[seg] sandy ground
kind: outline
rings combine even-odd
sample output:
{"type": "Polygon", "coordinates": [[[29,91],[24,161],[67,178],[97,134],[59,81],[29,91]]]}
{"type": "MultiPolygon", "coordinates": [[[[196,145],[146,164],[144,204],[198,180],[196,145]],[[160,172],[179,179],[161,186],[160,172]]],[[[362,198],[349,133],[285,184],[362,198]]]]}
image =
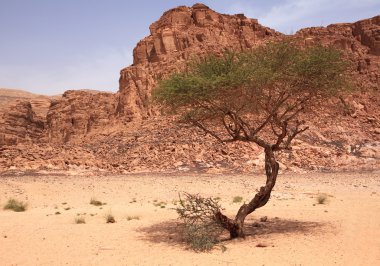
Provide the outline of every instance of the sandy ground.
{"type": "Polygon", "coordinates": [[[29,203],[27,211],[19,213],[0,209],[0,265],[380,265],[380,173],[351,174],[341,173],[337,174],[285,174],[280,176],[269,203],[248,217],[246,224],[247,239],[243,240],[226,241],[222,243],[227,249],[224,253],[219,245],[210,253],[197,253],[188,249],[182,241],[173,203],[178,199],[178,192],[183,191],[222,198],[221,204],[231,216],[237,211],[239,204],[231,202],[236,195],[248,199],[264,181],[263,176],[219,175],[175,175],[164,176],[134,175],[114,176],[40,175],[0,176],[0,206],[4,205],[9,198],[15,198],[29,203]],[[329,195],[327,204],[316,204],[316,197],[320,192],[329,195]],[[92,196],[108,204],[101,207],[88,204],[92,196]],[[114,225],[105,223],[105,217],[110,211],[117,221],[114,225]],[[268,221],[260,227],[251,226],[263,216],[268,216],[268,221]],[[85,217],[86,224],[74,224],[78,213],[85,217]],[[255,247],[261,243],[268,247],[255,247]],[[130,219],[136,215],[139,219],[130,219]]]}

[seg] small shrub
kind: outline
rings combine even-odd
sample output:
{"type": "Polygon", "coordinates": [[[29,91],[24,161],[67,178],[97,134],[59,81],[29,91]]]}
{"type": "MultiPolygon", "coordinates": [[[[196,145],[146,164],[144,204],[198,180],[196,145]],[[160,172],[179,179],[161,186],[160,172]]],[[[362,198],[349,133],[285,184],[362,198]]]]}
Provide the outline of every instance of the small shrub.
{"type": "Polygon", "coordinates": [[[210,230],[210,226],[209,226],[202,224],[191,224],[189,225],[185,225],[184,234],[184,238],[185,240],[191,248],[195,251],[203,252],[212,250],[214,246],[218,243],[218,236],[213,234],[210,230]]]}
{"type": "Polygon", "coordinates": [[[327,195],[323,194],[321,194],[317,196],[317,200],[318,204],[326,204],[327,202],[327,195]]]}
{"type": "Polygon", "coordinates": [[[243,198],[244,197],[239,196],[235,196],[233,199],[233,203],[238,203],[242,202],[243,198]]]}
{"type": "Polygon", "coordinates": [[[128,216],[127,219],[129,221],[134,220],[138,220],[141,218],[138,216],[128,216]]]}
{"type": "Polygon", "coordinates": [[[85,218],[84,216],[80,216],[75,218],[75,223],[78,224],[85,224],[86,223],[85,218]]]}
{"type": "Polygon", "coordinates": [[[100,201],[95,199],[96,198],[91,198],[90,203],[92,205],[96,206],[100,206],[104,205],[104,203],[100,201]]]}
{"type": "Polygon", "coordinates": [[[27,204],[23,202],[13,199],[9,199],[6,205],[4,206],[4,210],[12,210],[16,212],[24,212],[26,210],[27,206],[27,204]]]}
{"type": "Polygon", "coordinates": [[[215,220],[215,215],[221,208],[218,202],[211,198],[204,198],[198,195],[185,194],[185,199],[180,198],[179,205],[176,209],[180,219],[184,222],[184,229],[183,233],[184,239],[193,250],[203,252],[211,250],[219,241],[219,237],[223,230],[219,223],[215,220]]]}
{"type": "Polygon", "coordinates": [[[106,218],[106,223],[115,223],[116,221],[114,217],[111,213],[108,213],[105,218],[106,218]]]}

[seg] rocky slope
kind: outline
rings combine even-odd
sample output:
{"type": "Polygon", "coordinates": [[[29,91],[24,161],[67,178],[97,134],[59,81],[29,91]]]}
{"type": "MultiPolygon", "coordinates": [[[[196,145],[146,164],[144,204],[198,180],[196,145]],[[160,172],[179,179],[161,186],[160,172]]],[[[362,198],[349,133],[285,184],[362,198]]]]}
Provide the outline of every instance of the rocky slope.
{"type": "Polygon", "coordinates": [[[0,147],[4,145],[14,145],[18,143],[30,143],[39,141],[43,134],[46,122],[46,118],[52,101],[60,99],[60,96],[47,96],[34,94],[21,90],[0,88],[0,147]]]}
{"type": "MultiPolygon", "coordinates": [[[[4,122],[0,126],[0,170],[13,169],[103,169],[115,171],[189,171],[193,170],[216,171],[261,171],[263,154],[255,145],[244,143],[222,144],[194,129],[183,127],[172,122],[173,118],[161,116],[149,102],[150,94],[159,79],[184,67],[187,60],[194,56],[201,56],[208,53],[219,54],[227,49],[244,50],[285,36],[259,24],[257,20],[247,18],[243,15],[222,15],[201,4],[197,4],[192,7],[179,7],[165,12],[161,18],[150,26],[151,34],[139,42],[134,50],[134,64],[120,71],[120,90],[116,94],[85,91],[67,91],[60,99],[52,101],[47,114],[42,118],[37,115],[36,105],[26,102],[17,104],[0,115],[4,122]]],[[[315,114],[305,117],[311,129],[300,137],[295,143],[293,151],[281,154],[282,169],[296,170],[343,170],[380,169],[380,62],[380,16],[352,23],[333,24],[327,27],[304,28],[294,35],[306,45],[317,43],[339,46],[353,63],[352,76],[360,90],[328,103],[335,108],[320,107],[315,114]]]]}

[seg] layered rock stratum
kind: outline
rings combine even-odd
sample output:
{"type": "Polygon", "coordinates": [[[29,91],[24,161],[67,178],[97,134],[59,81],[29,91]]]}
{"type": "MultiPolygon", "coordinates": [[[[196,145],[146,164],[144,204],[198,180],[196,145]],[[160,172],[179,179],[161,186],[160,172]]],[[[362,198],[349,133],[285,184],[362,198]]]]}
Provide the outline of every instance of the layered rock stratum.
{"type": "MultiPolygon", "coordinates": [[[[261,150],[253,144],[243,143],[221,144],[196,129],[176,124],[173,118],[161,115],[150,101],[150,95],[158,80],[184,68],[189,59],[211,53],[219,55],[226,50],[244,50],[286,37],[279,32],[259,24],[257,20],[248,18],[242,14],[232,15],[219,14],[201,3],[190,7],[183,6],[166,11],[161,18],[150,26],[150,34],[138,43],[133,52],[134,60],[132,65],[120,71],[119,90],[116,94],[91,91],[67,91],[60,98],[48,99],[48,105],[25,97],[2,108],[0,116],[0,170],[79,169],[125,172],[198,171],[218,172],[229,171],[260,171],[263,167],[263,155],[261,150]]],[[[348,59],[352,61],[352,78],[359,90],[329,102],[330,107],[321,106],[315,113],[305,117],[310,127],[294,144],[293,150],[279,155],[283,170],[299,171],[318,170],[334,171],[353,170],[374,170],[380,167],[380,16],[351,23],[341,23],[328,26],[302,29],[294,35],[304,45],[318,44],[331,45],[343,50],[348,59]]]]}

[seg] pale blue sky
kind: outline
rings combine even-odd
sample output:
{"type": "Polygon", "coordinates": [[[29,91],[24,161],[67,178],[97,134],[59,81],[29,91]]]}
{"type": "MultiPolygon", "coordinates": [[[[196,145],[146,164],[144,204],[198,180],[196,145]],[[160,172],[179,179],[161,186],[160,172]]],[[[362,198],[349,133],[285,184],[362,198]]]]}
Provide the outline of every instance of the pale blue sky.
{"type": "MultiPolygon", "coordinates": [[[[132,63],[132,50],[138,41],[149,34],[149,25],[160,17],[165,10],[181,5],[190,6],[199,1],[183,0],[184,1],[168,0],[163,1],[151,0],[128,1],[124,0],[0,0],[0,88],[17,88],[43,94],[57,94],[69,89],[94,89],[110,91],[118,91],[119,70],[132,63]]],[[[380,14],[380,0],[237,0],[205,0],[204,3],[219,12],[231,14],[244,13],[249,17],[258,18],[260,23],[285,33],[291,33],[303,27],[326,25],[339,22],[352,22],[380,14]]]]}

